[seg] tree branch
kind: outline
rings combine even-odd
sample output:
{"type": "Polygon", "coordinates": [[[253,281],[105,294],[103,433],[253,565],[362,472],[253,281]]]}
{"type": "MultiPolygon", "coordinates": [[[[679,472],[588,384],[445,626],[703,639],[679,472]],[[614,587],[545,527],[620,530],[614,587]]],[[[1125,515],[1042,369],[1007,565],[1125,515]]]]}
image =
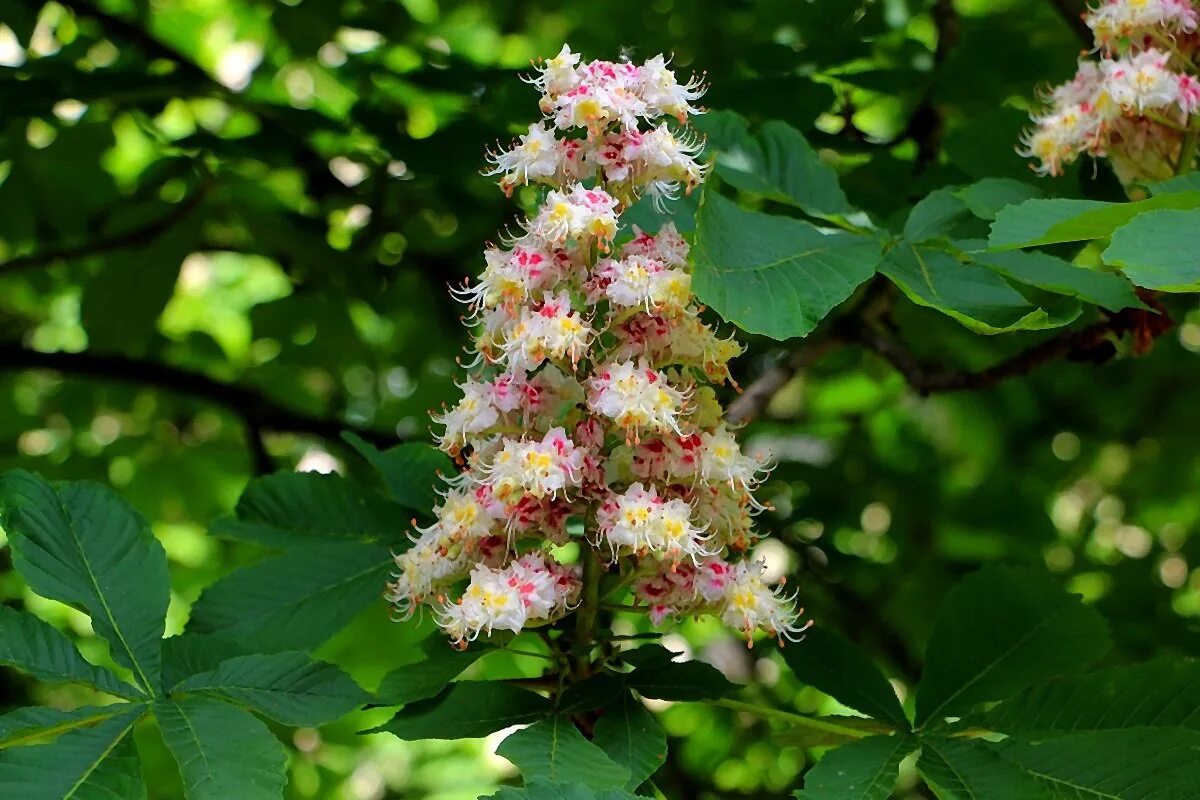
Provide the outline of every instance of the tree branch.
{"type": "Polygon", "coordinates": [[[1128,328],[1121,316],[1117,316],[1081,329],[1063,331],[1031,348],[977,372],[949,369],[924,363],[918,359],[902,344],[879,326],[863,325],[844,325],[841,330],[846,337],[876,352],[900,372],[912,388],[923,396],[939,393],[989,388],[1011,378],[1026,374],[1051,361],[1061,358],[1102,362],[1115,354],[1115,349],[1103,347],[1109,335],[1121,333],[1128,328]]]}
{"type": "Polygon", "coordinates": [[[987,389],[1009,379],[1030,373],[1049,362],[1060,359],[1101,363],[1116,355],[1116,349],[1107,339],[1132,334],[1134,355],[1140,355],[1149,350],[1155,340],[1175,324],[1166,311],[1150,293],[1140,293],[1141,299],[1151,306],[1152,310],[1133,308],[1125,309],[1085,328],[1061,331],[1055,336],[980,371],[957,370],[926,363],[919,359],[874,316],[869,308],[838,320],[824,338],[796,351],[751,383],[742,395],[729,405],[726,420],[740,425],[754,419],[768,406],[773,396],[797,373],[809,367],[835,347],[845,344],[857,344],[875,352],[891,364],[921,396],[958,391],[987,389]]]}
{"type": "MultiPolygon", "coordinates": [[[[248,440],[259,440],[260,431],[269,431],[307,434],[330,440],[338,440],[343,432],[351,431],[378,446],[390,446],[402,440],[398,435],[359,426],[336,419],[316,416],[289,408],[254,389],[237,383],[226,382],[201,374],[163,363],[89,352],[39,352],[14,343],[0,343],[0,370],[43,369],[56,371],[68,376],[85,376],[102,380],[150,386],[185,397],[199,399],[225,408],[245,421],[248,440]]],[[[266,468],[265,450],[255,450],[256,467],[266,468]]],[[[253,450],[256,441],[250,441],[253,450]]]]}
{"type": "Polygon", "coordinates": [[[206,178],[191,194],[178,203],[167,214],[142,226],[91,241],[16,257],[0,263],[0,276],[31,268],[49,265],[97,254],[148,244],[164,234],[184,219],[200,204],[211,188],[211,182],[206,178]]]}

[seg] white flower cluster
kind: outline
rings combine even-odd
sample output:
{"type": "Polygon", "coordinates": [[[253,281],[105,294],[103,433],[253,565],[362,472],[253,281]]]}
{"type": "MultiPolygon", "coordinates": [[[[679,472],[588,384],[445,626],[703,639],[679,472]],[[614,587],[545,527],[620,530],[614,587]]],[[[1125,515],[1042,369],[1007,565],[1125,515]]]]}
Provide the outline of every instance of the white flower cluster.
{"type": "Polygon", "coordinates": [[[1037,159],[1036,172],[1055,176],[1083,154],[1108,158],[1122,181],[1161,180],[1174,174],[1183,166],[1190,167],[1196,151],[1183,145],[1197,125],[1195,114],[1200,107],[1200,81],[1195,72],[1194,57],[1200,49],[1200,37],[1195,36],[1200,15],[1193,0],[1108,0],[1085,16],[1103,56],[1099,61],[1081,61],[1074,79],[1047,92],[1045,108],[1032,114],[1034,127],[1022,136],[1022,154],[1037,159]]]}
{"type": "Polygon", "coordinates": [[[703,180],[707,168],[695,161],[701,147],[694,138],[663,123],[641,130],[639,124],[670,116],[683,125],[691,114],[699,113],[693,103],[704,93],[701,81],[693,79],[681,85],[661,55],[640,64],[593,61],[586,64],[565,45],[560,53],[542,64],[532,82],[542,93],[541,108],[549,119],[534,124],[508,149],[489,154],[490,175],[498,175],[506,194],[522,184],[541,183],[557,186],[600,178],[611,194],[628,201],[634,193],[646,192],[659,201],[676,197],[681,187],[689,191],[703,180]],[[585,129],[584,136],[559,136],[579,128],[585,129]]]}
{"type": "Polygon", "coordinates": [[[502,246],[486,249],[484,270],[476,282],[453,291],[471,310],[474,358],[458,404],[435,415],[439,445],[461,463],[431,526],[417,529],[411,548],[396,557],[398,571],[388,595],[402,617],[427,604],[444,630],[460,645],[482,635],[554,623],[581,603],[582,571],[555,561],[551,549],[575,540],[584,560],[627,576],[635,598],[657,624],[684,613],[715,614],[751,638],[757,630],[792,639],[803,630],[794,602],[762,583],[759,565],[726,561],[755,542],[753,515],[765,508],[751,494],[768,472],[764,464],[743,454],[708,383],[729,380],[728,364],[743,348],[705,323],[691,293],[687,242],[669,223],[654,235],[633,227],[625,242],[619,214],[639,196],[664,197],[702,181],[706,170],[693,159],[699,150],[684,127],[702,90],[697,80],[680,83],[660,56],[639,65],[598,61],[585,63],[567,48],[541,66],[531,82],[541,91],[544,121],[531,126],[512,149],[490,157],[503,190],[534,182],[549,186],[538,208],[502,246]]]}
{"type": "Polygon", "coordinates": [[[1173,40],[1180,36],[1195,33],[1200,22],[1200,15],[1191,0],[1106,0],[1101,5],[1090,10],[1085,17],[1086,24],[1093,32],[1098,46],[1110,50],[1118,49],[1123,41],[1145,42],[1167,37],[1173,40]]]}

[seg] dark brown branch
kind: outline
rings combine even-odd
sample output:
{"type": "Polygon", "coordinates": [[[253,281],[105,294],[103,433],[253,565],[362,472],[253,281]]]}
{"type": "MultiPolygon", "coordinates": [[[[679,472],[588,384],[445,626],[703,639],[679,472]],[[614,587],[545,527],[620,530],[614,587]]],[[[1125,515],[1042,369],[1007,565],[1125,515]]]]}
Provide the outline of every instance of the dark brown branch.
{"type": "MultiPolygon", "coordinates": [[[[43,369],[56,371],[68,376],[82,376],[123,383],[150,386],[186,397],[200,400],[224,407],[245,421],[250,439],[257,439],[260,431],[300,433],[335,441],[346,431],[351,431],[378,446],[387,446],[397,443],[401,437],[331,418],[317,416],[292,409],[250,387],[216,379],[200,373],[157,362],[88,352],[74,353],[65,352],[43,353],[12,343],[0,343],[0,371],[23,369],[43,369]]],[[[260,468],[266,466],[258,455],[260,468]]]]}
{"type": "Polygon", "coordinates": [[[202,202],[212,184],[206,179],[188,196],[177,204],[165,215],[142,226],[105,237],[61,248],[32,253],[0,262],[0,276],[26,269],[51,265],[84,257],[148,244],[164,234],[188,216],[202,202]]]}
{"type": "Polygon", "coordinates": [[[1152,309],[1125,309],[1085,328],[1064,331],[1030,348],[980,371],[957,370],[923,362],[887,329],[885,322],[877,319],[878,303],[865,303],[862,311],[839,319],[824,338],[792,353],[785,361],[769,370],[749,385],[743,395],[730,404],[726,417],[732,423],[746,423],[762,413],[776,393],[795,375],[815,363],[834,347],[849,343],[859,344],[877,353],[902,374],[910,386],[921,395],[990,388],[1006,380],[1029,373],[1050,362],[1060,359],[1101,363],[1117,354],[1109,338],[1132,334],[1134,355],[1139,355],[1149,350],[1155,339],[1175,325],[1164,307],[1149,293],[1142,292],[1141,297],[1152,309]]]}
{"type": "Polygon", "coordinates": [[[1085,46],[1090,49],[1094,43],[1094,37],[1092,32],[1085,22],[1081,5],[1069,0],[1050,0],[1050,4],[1059,14],[1085,46]]]}
{"type": "Polygon", "coordinates": [[[1146,353],[1156,338],[1175,324],[1151,296],[1146,295],[1141,298],[1156,307],[1157,311],[1129,308],[1082,329],[1066,330],[1030,348],[980,371],[954,370],[924,363],[879,324],[855,324],[851,319],[838,326],[839,334],[872,350],[888,361],[901,373],[912,388],[922,395],[989,388],[1009,379],[1029,373],[1051,361],[1063,359],[1101,363],[1116,355],[1116,348],[1108,341],[1111,336],[1119,337],[1127,333],[1133,334],[1134,354],[1146,353]]]}

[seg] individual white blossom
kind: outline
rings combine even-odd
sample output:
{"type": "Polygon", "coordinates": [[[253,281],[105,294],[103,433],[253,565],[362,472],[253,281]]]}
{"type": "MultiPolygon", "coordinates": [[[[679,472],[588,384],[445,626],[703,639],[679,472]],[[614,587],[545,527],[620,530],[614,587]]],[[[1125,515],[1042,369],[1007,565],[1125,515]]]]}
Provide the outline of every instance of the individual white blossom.
{"type": "Polygon", "coordinates": [[[480,482],[489,488],[496,497],[505,501],[518,499],[524,495],[540,498],[558,495],[580,486],[583,451],[578,449],[560,426],[547,432],[541,440],[507,439],[486,466],[481,467],[480,482]]]}
{"type": "Polygon", "coordinates": [[[709,549],[706,534],[691,523],[691,507],[681,499],[667,499],[659,495],[654,485],[647,488],[640,483],[635,483],[623,493],[610,496],[600,507],[597,513],[598,531],[608,545],[614,557],[619,553],[652,553],[660,557],[677,561],[687,559],[695,561],[700,557],[715,554],[709,549]]]}
{"type": "Polygon", "coordinates": [[[685,394],[671,385],[663,374],[642,363],[626,362],[607,364],[599,369],[589,384],[588,406],[591,410],[612,420],[636,439],[643,430],[655,432],[671,431],[680,432],[679,419],[684,410],[685,394]]]}

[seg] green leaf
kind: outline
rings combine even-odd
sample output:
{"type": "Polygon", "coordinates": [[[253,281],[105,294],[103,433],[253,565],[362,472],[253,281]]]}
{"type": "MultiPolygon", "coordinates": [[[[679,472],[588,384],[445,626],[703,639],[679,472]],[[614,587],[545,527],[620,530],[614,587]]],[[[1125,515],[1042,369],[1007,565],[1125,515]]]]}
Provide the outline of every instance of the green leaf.
{"type": "Polygon", "coordinates": [[[92,483],[62,483],[57,491],[42,479],[24,471],[13,471],[0,478],[0,503],[17,570],[37,594],[83,608],[92,619],[93,628],[110,643],[113,659],[132,670],[139,685],[150,694],[158,692],[161,667],[161,648],[169,590],[165,551],[150,532],[147,522],[108,488],[92,483]]]}
{"type": "Polygon", "coordinates": [[[919,772],[940,800],[985,800],[1007,798],[1020,798],[1024,800],[1050,800],[1051,795],[1047,787],[1020,767],[1004,758],[992,743],[974,739],[934,737],[926,737],[921,740],[921,753],[917,765],[919,772]]]}
{"type": "Polygon", "coordinates": [[[804,789],[796,793],[797,800],[885,800],[890,797],[897,779],[899,765],[905,756],[916,748],[916,742],[907,735],[895,736],[877,736],[860,739],[827,752],[805,776],[804,789]]]}
{"type": "Polygon", "coordinates": [[[1038,742],[1007,741],[997,747],[1004,758],[1016,764],[1052,788],[1055,797],[1085,800],[1116,798],[1120,800],[1179,800],[1196,797],[1200,781],[1200,734],[1175,728],[1133,728],[1080,733],[1038,742]]]}
{"type": "Polygon", "coordinates": [[[639,796],[632,794],[620,789],[613,788],[597,790],[580,783],[556,783],[539,780],[526,783],[524,787],[504,787],[494,794],[488,796],[489,800],[639,800],[639,796]]]}
{"type": "Polygon", "coordinates": [[[0,797],[28,800],[144,800],[146,792],[136,751],[128,734],[146,709],[137,705],[94,726],[66,732],[50,744],[6,749],[0,753],[0,797]]]}
{"type": "Polygon", "coordinates": [[[990,566],[966,578],[947,595],[929,641],[924,672],[916,697],[916,722],[918,726],[969,710],[976,703],[1002,699],[1042,680],[1078,673],[1108,650],[1111,643],[1105,622],[1094,609],[1083,605],[1078,597],[1065,593],[1046,572],[990,566]]]}
{"type": "Polygon", "coordinates": [[[660,645],[645,645],[622,654],[625,661],[636,668],[626,676],[626,684],[647,698],[677,701],[691,701],[723,697],[737,688],[718,670],[709,664],[695,660],[682,662],[674,661],[675,654],[660,645]]]}
{"type": "Polygon", "coordinates": [[[826,233],[804,221],[747,211],[712,191],[705,191],[701,201],[696,242],[693,252],[694,268],[693,287],[697,296],[727,320],[752,333],[760,333],[780,340],[809,334],[824,317],[873,275],[880,258],[880,244],[873,238],[845,233],[826,233]]]}
{"type": "Polygon", "coordinates": [[[211,528],[214,535],[259,543],[267,546],[284,547],[315,544],[330,540],[384,541],[409,544],[405,533],[409,526],[402,507],[335,474],[303,473],[288,472],[275,474],[256,479],[249,484],[239,500],[235,510],[236,517],[217,520],[211,528]]]}
{"type": "Polygon", "coordinates": [[[879,270],[901,289],[913,302],[942,312],[974,331],[985,334],[994,334],[1022,330],[1035,330],[1062,326],[1073,320],[1080,312],[1077,304],[1064,304],[1063,308],[1043,309],[1034,305],[996,273],[977,264],[963,262],[949,253],[901,243],[889,251],[879,270]]]}
{"type": "Polygon", "coordinates": [[[1041,190],[1030,184],[1007,178],[986,178],[954,191],[955,195],[964,202],[972,214],[982,219],[993,220],[1000,211],[1009,206],[1042,196],[1041,190]]]}
{"type": "Polygon", "coordinates": [[[1030,688],[982,713],[969,718],[969,724],[1011,734],[1035,732],[1072,732],[1145,726],[1186,728],[1200,732],[1200,662],[1189,660],[1164,660],[1100,671],[1076,678],[1030,688]]]}
{"type": "Polygon", "coordinates": [[[387,549],[379,545],[363,543],[337,543],[292,550],[232,573],[206,589],[192,609],[190,630],[200,633],[215,633],[253,646],[259,652],[313,649],[341,629],[355,616],[373,602],[379,602],[393,562],[387,549]]]}
{"type": "Polygon", "coordinates": [[[155,705],[155,714],[164,740],[179,766],[183,779],[185,795],[188,800],[280,800],[286,781],[286,754],[282,745],[262,722],[248,712],[217,699],[196,697],[177,700],[160,700],[155,705]]]}
{"type": "Polygon", "coordinates": [[[665,732],[653,714],[627,690],[614,704],[605,708],[595,723],[592,742],[606,753],[614,762],[625,766],[630,774],[625,786],[632,791],[653,775],[665,761],[667,753],[667,740],[665,732]]]}
{"type": "Polygon", "coordinates": [[[552,708],[550,701],[532,692],[505,683],[465,681],[451,684],[448,689],[435,697],[411,703],[406,706],[387,723],[368,732],[388,732],[405,740],[479,738],[513,725],[530,723],[550,715],[552,708]]]}
{"type": "Polygon", "coordinates": [[[1163,209],[1191,209],[1200,207],[1200,190],[1158,195],[1143,201],[1124,203],[1112,203],[1088,200],[1052,199],[1034,199],[1000,210],[992,224],[989,245],[994,251],[1066,242],[1105,238],[1137,216],[1148,211],[1163,209]]]}
{"type": "Polygon", "coordinates": [[[477,660],[491,650],[485,643],[477,642],[465,650],[458,650],[439,640],[437,647],[430,649],[424,660],[402,666],[388,673],[383,679],[376,693],[377,701],[380,705],[401,705],[435,696],[477,660]]]}
{"type": "Polygon", "coordinates": [[[1110,244],[1102,256],[1105,263],[1121,268],[1126,276],[1136,285],[1151,289],[1176,292],[1192,292],[1200,288],[1200,210],[1164,210],[1142,214],[1114,232],[1110,244]]]}
{"type": "Polygon", "coordinates": [[[0,748],[19,746],[57,737],[67,732],[80,728],[86,728],[125,712],[131,707],[127,704],[115,704],[108,706],[87,706],[68,711],[40,706],[21,708],[0,716],[0,748]]]}
{"type": "Polygon", "coordinates": [[[304,653],[287,652],[271,654],[254,654],[236,657],[222,663],[214,670],[190,677],[177,686],[177,692],[207,692],[237,702],[285,725],[298,726],[318,726],[335,720],[364,704],[369,698],[344,672],[330,664],[312,660],[304,653]]]}
{"type": "Polygon", "coordinates": [[[1008,252],[979,252],[970,254],[974,261],[1007,278],[1045,290],[1073,297],[1112,311],[1143,307],[1129,281],[1120,275],[1077,266],[1048,254],[1034,251],[1028,252],[1012,251],[1008,252]]]}
{"type": "Polygon", "coordinates": [[[391,497],[402,506],[425,515],[430,515],[434,506],[441,502],[436,490],[440,482],[439,475],[451,475],[455,473],[454,465],[450,458],[432,446],[420,443],[407,443],[382,451],[353,433],[345,433],[344,437],[380,474],[391,497]]]}
{"type": "Polygon", "coordinates": [[[784,122],[772,121],[762,125],[757,137],[750,135],[748,121],[731,112],[712,112],[696,121],[696,127],[706,135],[706,151],[716,151],[716,172],[723,180],[741,190],[770,200],[795,206],[812,215],[828,217],[843,215],[854,212],[839,184],[836,173],[824,162],[799,131],[784,122]]]}
{"type": "Polygon", "coordinates": [[[497,748],[496,753],[515,764],[527,780],[543,779],[552,783],[579,783],[593,788],[602,789],[625,786],[631,774],[628,769],[609,758],[600,747],[586,739],[569,718],[554,714],[508,736],[497,748]]]}
{"type": "Polygon", "coordinates": [[[560,713],[571,715],[604,708],[618,702],[628,692],[627,675],[604,671],[600,671],[580,681],[571,683],[557,698],[556,710],[560,713]]]}
{"type": "Polygon", "coordinates": [[[245,647],[231,640],[218,635],[207,635],[190,632],[186,632],[180,635],[167,638],[163,642],[163,688],[168,692],[185,679],[194,675],[213,670],[225,660],[248,653],[245,647]]]}
{"type": "Polygon", "coordinates": [[[142,696],[137,690],[120,680],[110,672],[86,661],[68,638],[54,627],[34,616],[5,606],[0,606],[0,663],[17,668],[40,680],[52,683],[65,682],[79,682],[111,694],[132,699],[142,696]]]}
{"type": "Polygon", "coordinates": [[[934,238],[948,235],[955,226],[970,215],[970,211],[966,203],[956,195],[956,187],[948,187],[933,191],[917,203],[910,212],[903,227],[904,240],[914,244],[934,238]]]}
{"type": "Polygon", "coordinates": [[[782,656],[795,675],[803,682],[829,695],[848,707],[879,720],[883,720],[907,730],[909,723],[893,687],[865,653],[853,643],[833,631],[816,626],[807,633],[803,641],[780,648],[782,656]]]}

